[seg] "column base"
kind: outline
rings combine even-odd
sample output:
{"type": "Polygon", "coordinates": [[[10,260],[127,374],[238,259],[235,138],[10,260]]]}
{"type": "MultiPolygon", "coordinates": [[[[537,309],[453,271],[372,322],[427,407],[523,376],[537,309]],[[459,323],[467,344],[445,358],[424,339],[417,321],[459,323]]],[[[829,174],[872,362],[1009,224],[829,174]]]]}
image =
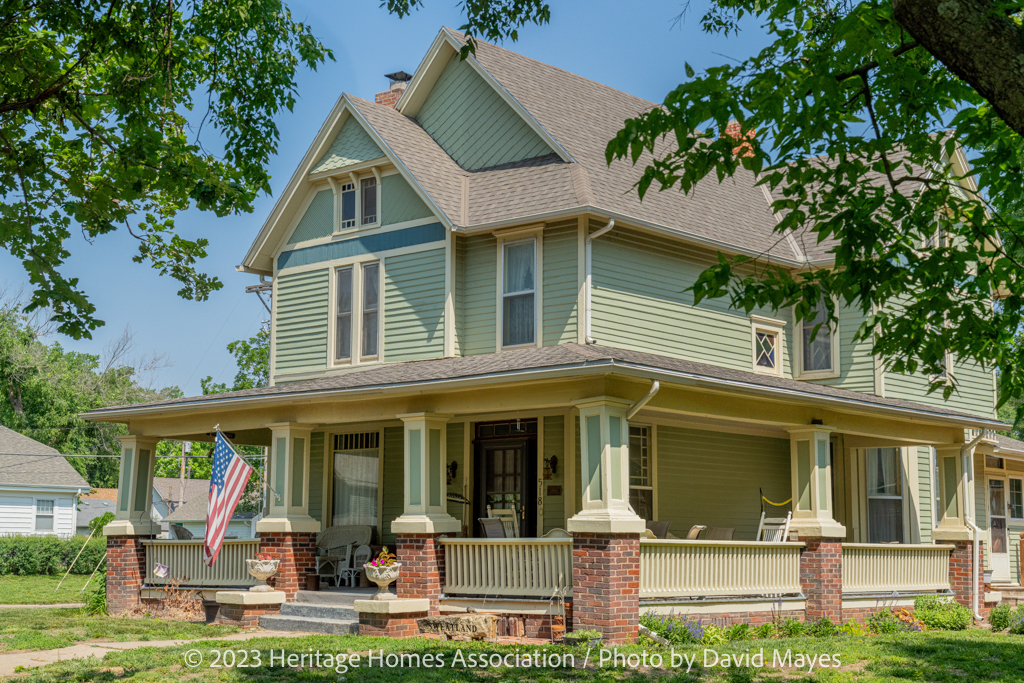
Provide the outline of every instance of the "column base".
{"type": "Polygon", "coordinates": [[[106,581],[108,614],[118,616],[133,610],[141,604],[141,592],[146,573],[146,547],[142,544],[142,540],[153,539],[154,535],[112,535],[107,537],[107,568],[106,581]]]}
{"type": "Polygon", "coordinates": [[[260,545],[260,552],[270,554],[272,558],[280,560],[278,572],[267,582],[276,590],[284,593],[288,602],[293,602],[298,591],[304,589],[307,570],[315,571],[316,541],[316,533],[291,533],[261,532],[260,545]]]}
{"type": "Polygon", "coordinates": [[[399,535],[438,534],[456,533],[461,530],[461,523],[453,517],[446,513],[442,514],[410,515],[402,515],[392,521],[391,526],[392,533],[399,535]]]}
{"type": "Polygon", "coordinates": [[[634,643],[638,637],[640,551],[638,534],[617,534],[573,532],[573,592],[572,625],[574,630],[595,629],[602,633],[604,644],[615,645],[634,643]]]}
{"type": "Polygon", "coordinates": [[[646,521],[633,513],[605,510],[583,511],[568,519],[566,525],[567,530],[572,533],[638,535],[646,530],[646,521]]]}
{"type": "MultiPolygon", "coordinates": [[[[973,590],[972,592],[974,556],[973,542],[957,540],[951,543],[954,547],[950,554],[949,567],[950,586],[956,601],[965,606],[973,607],[973,590]]],[[[979,571],[977,576],[979,597],[979,609],[983,608],[982,599],[984,592],[984,571],[979,571]]],[[[983,556],[984,550],[979,546],[979,563],[980,567],[984,566],[983,556]]]]}
{"type": "Polygon", "coordinates": [[[804,519],[793,519],[790,525],[790,534],[800,540],[809,539],[845,539],[847,535],[846,527],[832,520],[804,519]]]}
{"type": "Polygon", "coordinates": [[[397,597],[402,600],[413,599],[426,599],[429,604],[427,612],[431,617],[440,614],[439,601],[442,591],[445,572],[443,545],[438,541],[439,534],[433,533],[414,534],[402,533],[396,537],[396,553],[398,561],[403,564],[396,583],[397,597]]]}
{"type": "Polygon", "coordinates": [[[150,520],[116,519],[103,527],[102,532],[106,537],[117,536],[134,536],[148,538],[155,538],[155,535],[160,533],[160,525],[150,520]]]}
{"type": "Polygon", "coordinates": [[[969,542],[973,541],[973,533],[968,527],[938,527],[932,530],[932,537],[933,541],[950,542],[956,542],[960,541],[969,542]]]}
{"type": "Polygon", "coordinates": [[[216,598],[219,608],[213,623],[246,627],[252,627],[259,626],[259,616],[280,614],[280,605],[286,601],[287,597],[285,593],[280,591],[259,592],[229,591],[217,591],[216,598]]]}
{"type": "Polygon", "coordinates": [[[842,600],[842,538],[804,538],[805,546],[800,559],[800,572],[802,589],[806,597],[806,622],[812,622],[825,617],[837,624],[843,620],[842,600]]]}
{"type": "Polygon", "coordinates": [[[256,532],[263,533],[319,533],[322,529],[321,523],[311,517],[304,515],[299,516],[279,517],[267,517],[256,521],[256,532]]]}

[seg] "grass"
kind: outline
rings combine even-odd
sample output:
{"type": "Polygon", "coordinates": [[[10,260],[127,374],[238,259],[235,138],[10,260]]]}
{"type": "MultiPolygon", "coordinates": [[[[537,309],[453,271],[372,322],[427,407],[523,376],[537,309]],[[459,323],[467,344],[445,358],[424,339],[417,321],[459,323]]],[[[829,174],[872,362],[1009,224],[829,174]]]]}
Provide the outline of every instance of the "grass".
{"type": "Polygon", "coordinates": [[[208,625],[200,623],[161,621],[156,619],[122,618],[104,616],[86,615],[79,608],[21,608],[3,610],[0,614],[0,652],[53,649],[66,647],[81,641],[106,640],[118,642],[179,639],[184,638],[216,637],[239,631],[237,627],[208,625]]]}
{"type": "MultiPolygon", "coordinates": [[[[495,680],[594,683],[624,680],[630,683],[655,680],[718,683],[741,683],[805,681],[820,683],[871,683],[898,680],[931,681],[938,683],[974,683],[1024,680],[1024,637],[975,630],[964,632],[928,632],[872,637],[806,638],[732,643],[711,648],[721,655],[755,652],[764,647],[766,661],[770,666],[774,650],[839,656],[841,667],[814,670],[740,667],[727,669],[701,666],[704,648],[676,649],[676,653],[697,657],[692,671],[669,669],[635,671],[629,667],[599,668],[596,651],[591,654],[587,669],[489,668],[452,667],[455,651],[461,649],[467,659],[469,654],[531,652],[541,648],[551,653],[575,652],[579,667],[587,650],[548,646],[544,648],[417,639],[403,641],[355,636],[313,636],[291,639],[256,638],[245,642],[203,643],[200,649],[205,661],[198,667],[189,667],[183,662],[188,646],[175,648],[144,648],[65,663],[58,663],[16,674],[14,680],[36,683],[64,681],[93,681],[104,683],[131,681],[167,681],[187,678],[192,683],[218,682],[263,683],[295,680],[330,683],[345,679],[381,683],[393,681],[491,683],[495,680]],[[364,666],[341,673],[329,668],[267,666],[268,650],[290,653],[362,653],[364,666]],[[402,668],[366,667],[366,652],[371,649],[393,653],[444,656],[443,668],[406,666],[402,668]],[[210,668],[211,650],[218,649],[261,651],[262,666],[248,668],[210,668]]],[[[629,646],[618,649],[621,654],[659,653],[668,661],[669,650],[629,646]]]]}
{"type": "Polygon", "coordinates": [[[89,577],[85,575],[71,574],[63,583],[56,595],[54,592],[61,580],[62,576],[33,575],[24,576],[10,575],[0,575],[0,604],[52,604],[84,602],[86,597],[104,576],[94,577],[82,595],[78,595],[89,577]]]}

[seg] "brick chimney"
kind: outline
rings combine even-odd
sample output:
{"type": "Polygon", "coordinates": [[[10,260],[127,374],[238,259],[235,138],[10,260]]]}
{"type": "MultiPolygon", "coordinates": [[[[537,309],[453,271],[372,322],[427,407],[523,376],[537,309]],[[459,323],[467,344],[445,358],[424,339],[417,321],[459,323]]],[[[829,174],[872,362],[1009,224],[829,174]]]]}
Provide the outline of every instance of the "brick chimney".
{"type": "Polygon", "coordinates": [[[376,94],[375,101],[378,104],[394,108],[412,77],[413,76],[403,71],[393,73],[384,75],[390,82],[390,86],[387,91],[376,94]]]}
{"type": "Polygon", "coordinates": [[[753,129],[743,133],[740,124],[735,120],[731,120],[726,127],[723,136],[732,138],[741,144],[733,149],[733,154],[749,157],[754,155],[753,149],[751,145],[744,141],[740,141],[744,138],[748,140],[753,139],[757,131],[753,129]]]}

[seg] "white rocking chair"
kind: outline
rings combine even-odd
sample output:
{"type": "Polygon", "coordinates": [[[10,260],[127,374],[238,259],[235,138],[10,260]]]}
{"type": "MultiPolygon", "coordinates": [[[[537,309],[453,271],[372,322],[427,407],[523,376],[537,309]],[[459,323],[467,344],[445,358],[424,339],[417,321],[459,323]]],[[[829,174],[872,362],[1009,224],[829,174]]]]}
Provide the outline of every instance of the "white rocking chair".
{"type": "Polygon", "coordinates": [[[488,518],[493,518],[500,519],[504,528],[506,538],[519,538],[520,536],[518,515],[515,509],[492,509],[489,504],[487,507],[488,518]]]}
{"type": "Polygon", "coordinates": [[[792,512],[788,512],[784,518],[769,518],[765,516],[765,512],[762,510],[757,535],[757,541],[762,542],[784,542],[788,540],[789,528],[792,516],[792,512]]]}

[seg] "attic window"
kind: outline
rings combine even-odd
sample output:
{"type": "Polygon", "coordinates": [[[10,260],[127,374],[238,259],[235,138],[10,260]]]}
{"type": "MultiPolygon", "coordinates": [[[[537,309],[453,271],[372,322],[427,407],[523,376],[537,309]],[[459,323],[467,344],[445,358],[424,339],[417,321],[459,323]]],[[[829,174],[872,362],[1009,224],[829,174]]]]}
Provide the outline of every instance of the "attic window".
{"type": "Polygon", "coordinates": [[[782,375],[783,352],[782,339],[785,322],[758,316],[751,316],[752,350],[752,369],[756,372],[767,374],[782,375]]]}
{"type": "Polygon", "coordinates": [[[354,183],[346,183],[341,185],[341,229],[352,228],[356,226],[356,195],[354,183]]]}
{"type": "Polygon", "coordinates": [[[375,177],[369,177],[361,180],[362,201],[361,204],[362,212],[361,225],[370,225],[377,222],[377,182],[375,177]]]}

